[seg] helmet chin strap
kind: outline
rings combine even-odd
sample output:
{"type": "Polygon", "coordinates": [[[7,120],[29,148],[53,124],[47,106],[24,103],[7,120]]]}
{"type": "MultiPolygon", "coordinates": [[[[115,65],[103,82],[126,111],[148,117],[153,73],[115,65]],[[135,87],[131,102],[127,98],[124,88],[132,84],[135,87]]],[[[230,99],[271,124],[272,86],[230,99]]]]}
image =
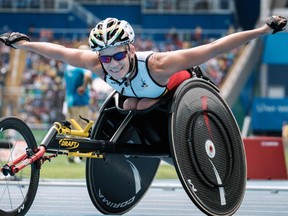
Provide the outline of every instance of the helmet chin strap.
{"type": "Polygon", "coordinates": [[[131,58],[129,55],[129,68],[128,72],[129,71],[122,80],[122,81],[121,85],[124,81],[126,87],[130,85],[130,80],[135,71],[136,67],[135,60],[135,58],[131,58]]]}

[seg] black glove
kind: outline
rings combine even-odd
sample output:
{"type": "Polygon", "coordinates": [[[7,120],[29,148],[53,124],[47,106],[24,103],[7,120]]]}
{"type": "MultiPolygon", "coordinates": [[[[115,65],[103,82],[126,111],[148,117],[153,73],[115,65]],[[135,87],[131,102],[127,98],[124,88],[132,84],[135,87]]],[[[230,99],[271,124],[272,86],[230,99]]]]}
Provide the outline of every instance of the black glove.
{"type": "Polygon", "coordinates": [[[287,19],[285,17],[279,16],[278,17],[282,19],[278,21],[277,21],[271,16],[269,17],[267,17],[266,22],[267,25],[274,30],[272,34],[274,34],[280,31],[283,31],[285,28],[287,23],[287,19]]]}
{"type": "Polygon", "coordinates": [[[5,45],[15,48],[12,44],[19,41],[23,40],[30,41],[30,39],[27,35],[17,32],[14,32],[10,33],[5,33],[0,35],[0,41],[4,43],[5,45]]]}

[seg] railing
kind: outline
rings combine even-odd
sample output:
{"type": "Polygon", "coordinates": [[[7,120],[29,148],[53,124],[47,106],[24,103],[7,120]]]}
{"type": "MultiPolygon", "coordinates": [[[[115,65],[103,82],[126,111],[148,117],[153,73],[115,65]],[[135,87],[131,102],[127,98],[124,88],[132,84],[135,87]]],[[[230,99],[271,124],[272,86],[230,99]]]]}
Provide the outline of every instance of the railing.
{"type": "Polygon", "coordinates": [[[142,11],[145,13],[171,13],[175,14],[184,13],[222,13],[229,12],[233,11],[234,7],[234,1],[228,0],[164,0],[157,0],[159,1],[151,0],[142,0],[142,11]]]}
{"type": "Polygon", "coordinates": [[[210,13],[220,13],[231,12],[234,8],[234,1],[228,0],[122,0],[124,1],[116,0],[19,0],[15,1],[9,0],[0,0],[0,11],[5,12],[57,12],[66,12],[71,10],[75,2],[81,4],[101,5],[103,4],[120,5],[141,5],[142,11],[145,13],[189,13],[193,12],[210,13]]]}
{"type": "MultiPolygon", "coordinates": [[[[122,5],[125,4],[130,5],[135,4],[133,5],[141,4],[141,0],[74,0],[82,4],[99,4],[97,5],[102,4],[113,4],[118,5],[118,4],[122,5]]],[[[158,0],[154,0],[156,1],[158,0]]]]}
{"type": "Polygon", "coordinates": [[[61,13],[70,11],[72,8],[74,1],[70,0],[19,0],[15,1],[9,0],[0,0],[0,11],[3,12],[50,12],[61,13]]]}
{"type": "Polygon", "coordinates": [[[87,0],[83,1],[79,0],[28,0],[19,0],[15,1],[9,0],[0,0],[0,11],[5,12],[52,12],[52,11],[57,13],[70,11],[75,3],[82,4],[115,4],[113,5],[122,4],[120,5],[125,4],[129,5],[136,4],[140,5],[141,4],[141,0],[125,0],[121,1],[117,0],[118,1],[112,0],[93,0],[91,1],[87,0]]]}
{"type": "Polygon", "coordinates": [[[81,19],[89,25],[94,25],[100,21],[100,19],[96,17],[93,13],[86,9],[80,4],[76,2],[74,2],[74,4],[72,6],[72,11],[75,15],[81,19]]]}

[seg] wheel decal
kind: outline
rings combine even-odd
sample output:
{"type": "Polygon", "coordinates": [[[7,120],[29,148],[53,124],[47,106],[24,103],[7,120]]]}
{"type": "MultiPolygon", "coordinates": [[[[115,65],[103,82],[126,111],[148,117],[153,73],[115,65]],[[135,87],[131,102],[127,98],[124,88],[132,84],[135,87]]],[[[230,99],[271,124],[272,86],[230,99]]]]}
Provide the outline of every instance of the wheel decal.
{"type": "MultiPolygon", "coordinates": [[[[219,193],[220,197],[221,205],[226,205],[225,191],[224,187],[219,187],[219,193]]],[[[212,161],[209,159],[210,162],[213,167],[213,170],[215,174],[217,181],[218,184],[221,185],[222,185],[222,181],[218,172],[212,161]]]]}
{"type": "Polygon", "coordinates": [[[138,170],[132,162],[128,160],[126,160],[129,164],[133,172],[135,185],[135,194],[137,194],[141,189],[141,178],[138,170]]]}

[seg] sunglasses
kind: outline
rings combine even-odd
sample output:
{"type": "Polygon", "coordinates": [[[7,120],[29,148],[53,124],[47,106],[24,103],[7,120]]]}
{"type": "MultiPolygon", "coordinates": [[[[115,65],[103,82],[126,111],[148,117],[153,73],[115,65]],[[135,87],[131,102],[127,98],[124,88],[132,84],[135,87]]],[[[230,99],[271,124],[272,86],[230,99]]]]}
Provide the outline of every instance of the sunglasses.
{"type": "Polygon", "coordinates": [[[123,52],[119,52],[111,56],[107,55],[99,56],[99,60],[103,63],[107,63],[106,64],[111,62],[112,58],[117,61],[120,61],[126,57],[127,53],[127,51],[121,51],[123,52]]]}

